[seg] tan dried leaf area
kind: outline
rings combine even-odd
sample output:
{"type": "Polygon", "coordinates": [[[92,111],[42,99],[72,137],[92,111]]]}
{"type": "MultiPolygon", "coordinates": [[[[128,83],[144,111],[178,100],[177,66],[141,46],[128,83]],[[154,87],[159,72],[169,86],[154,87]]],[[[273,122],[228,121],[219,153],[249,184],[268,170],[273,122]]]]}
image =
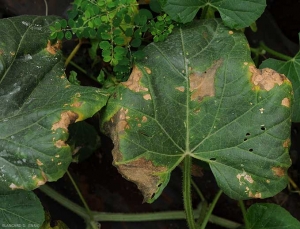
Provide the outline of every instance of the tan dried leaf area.
{"type": "Polygon", "coordinates": [[[117,114],[116,114],[114,119],[113,122],[117,122],[115,124],[116,132],[119,133],[123,132],[125,129],[129,129],[129,126],[127,120],[128,119],[131,117],[127,116],[128,110],[128,109],[121,108],[117,114]]]}
{"type": "Polygon", "coordinates": [[[290,100],[288,98],[284,98],[281,103],[281,105],[288,107],[290,107],[290,100]]]}
{"type": "Polygon", "coordinates": [[[279,177],[281,177],[285,176],[285,170],[283,168],[279,167],[272,167],[273,174],[279,177]]]}
{"type": "Polygon", "coordinates": [[[52,45],[50,40],[49,39],[46,47],[46,49],[50,54],[55,55],[57,52],[58,51],[61,49],[62,45],[62,41],[60,40],[59,40],[54,44],[52,45]]]}
{"type": "Polygon", "coordinates": [[[79,115],[71,111],[66,111],[62,113],[61,114],[61,119],[57,122],[53,124],[51,130],[57,130],[58,128],[62,128],[68,131],[68,126],[72,123],[73,123],[77,120],[78,116],[79,115]]]}
{"type": "Polygon", "coordinates": [[[281,85],[282,85],[284,81],[288,81],[288,79],[283,74],[279,74],[279,73],[269,68],[259,69],[258,69],[254,66],[249,66],[249,69],[252,74],[251,79],[252,84],[262,90],[270,91],[276,84],[280,86],[281,85]]]}
{"type": "Polygon", "coordinates": [[[144,198],[144,201],[151,199],[152,196],[157,192],[160,181],[159,173],[163,173],[167,171],[167,168],[166,168],[162,166],[156,166],[150,161],[143,158],[139,158],[139,159],[133,161],[125,164],[121,164],[115,165],[118,169],[119,173],[125,178],[130,181],[134,182],[143,194],[144,198]]]}
{"type": "Polygon", "coordinates": [[[141,85],[140,84],[141,79],[143,75],[143,74],[140,69],[139,70],[137,66],[134,66],[131,74],[128,80],[127,81],[122,83],[124,86],[135,92],[144,92],[148,91],[148,88],[144,87],[141,85]]]}
{"type": "Polygon", "coordinates": [[[204,72],[200,73],[191,69],[191,72],[189,78],[190,83],[191,99],[193,101],[197,101],[201,102],[202,101],[204,97],[213,97],[215,94],[215,76],[217,71],[222,64],[223,60],[218,60],[208,69],[204,72]]]}

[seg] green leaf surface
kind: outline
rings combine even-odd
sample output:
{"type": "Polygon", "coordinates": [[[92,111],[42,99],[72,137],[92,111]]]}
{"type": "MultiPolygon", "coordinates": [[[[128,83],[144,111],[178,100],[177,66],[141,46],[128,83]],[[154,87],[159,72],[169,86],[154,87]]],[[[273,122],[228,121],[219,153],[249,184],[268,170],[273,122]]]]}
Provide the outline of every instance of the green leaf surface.
{"type": "Polygon", "coordinates": [[[300,52],[298,52],[295,56],[295,57],[288,61],[284,61],[273,59],[271,58],[264,61],[263,62],[260,66],[260,68],[262,68],[266,67],[271,68],[282,74],[283,74],[288,77],[288,79],[292,82],[294,93],[295,102],[294,102],[293,106],[293,110],[292,121],[295,122],[300,122],[300,52]]]}
{"type": "Polygon", "coordinates": [[[282,190],[287,184],[286,170],[291,165],[288,153],[292,96],[292,87],[288,80],[270,69],[259,70],[255,68],[250,56],[248,44],[243,33],[230,31],[219,19],[198,22],[176,30],[163,42],[150,44],[144,48],[145,58],[138,60],[128,81],[121,84],[109,100],[103,115],[102,131],[110,134],[115,146],[113,150],[114,164],[125,178],[136,183],[143,193],[146,201],[150,202],[156,199],[167,184],[172,170],[181,163],[185,156],[189,156],[208,163],[219,185],[227,195],[235,199],[262,198],[272,196],[282,190]]]}
{"type": "Polygon", "coordinates": [[[91,116],[105,105],[108,95],[96,88],[76,86],[68,82],[64,74],[63,58],[59,50],[59,43],[51,44],[48,38],[50,32],[49,27],[58,19],[55,17],[22,16],[0,20],[0,130],[0,194],[15,189],[31,190],[43,184],[47,181],[54,181],[61,177],[65,172],[72,159],[70,147],[65,142],[68,137],[68,125],[73,122],[81,121],[91,116]]]}
{"type": "Polygon", "coordinates": [[[200,9],[206,6],[210,6],[218,10],[225,24],[231,28],[239,29],[250,26],[253,22],[257,20],[263,12],[266,6],[266,1],[264,0],[207,0],[189,0],[185,1],[179,0],[167,0],[163,7],[164,11],[170,15],[173,20],[183,23],[186,23],[192,21],[200,9]]]}
{"type": "Polygon", "coordinates": [[[6,194],[0,194],[0,200],[1,204],[0,211],[1,216],[0,219],[0,225],[4,228],[38,228],[42,225],[45,218],[44,213],[43,207],[38,199],[34,193],[30,191],[19,190],[6,194]]]}
{"type": "Polygon", "coordinates": [[[249,222],[250,228],[248,229],[296,229],[300,228],[300,222],[289,213],[288,211],[276,204],[265,203],[263,204],[255,204],[250,207],[247,211],[246,217],[249,222]]]}

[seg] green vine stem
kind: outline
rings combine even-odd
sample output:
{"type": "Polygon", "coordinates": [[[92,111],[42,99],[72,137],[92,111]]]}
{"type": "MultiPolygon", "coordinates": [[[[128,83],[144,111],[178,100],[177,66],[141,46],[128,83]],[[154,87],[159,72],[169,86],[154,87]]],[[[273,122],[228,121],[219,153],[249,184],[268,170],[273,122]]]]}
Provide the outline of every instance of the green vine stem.
{"type": "MultiPolygon", "coordinates": [[[[114,213],[98,212],[92,211],[94,221],[107,222],[139,222],[148,221],[171,220],[186,220],[186,215],[184,211],[169,211],[153,213],[141,213],[137,214],[123,213],[114,213]]],[[[66,198],[56,191],[47,185],[39,186],[40,191],[41,191],[68,209],[80,216],[87,221],[90,217],[84,208],[66,198]]],[[[242,225],[240,224],[214,215],[211,215],[208,221],[225,228],[232,229],[236,229],[242,225]]],[[[194,217],[200,214],[201,209],[199,208],[196,210],[194,210],[194,217]]]]}
{"type": "Polygon", "coordinates": [[[242,212],[243,217],[245,225],[245,229],[250,229],[250,226],[248,220],[246,216],[246,212],[247,214],[246,209],[244,203],[242,200],[239,200],[239,205],[242,212]]]}
{"type": "Polygon", "coordinates": [[[268,53],[282,60],[289,61],[294,58],[291,57],[286,55],[285,55],[272,49],[267,46],[266,46],[264,42],[260,42],[258,48],[251,48],[251,52],[253,52],[256,56],[263,55],[267,52],[268,53]]]}
{"type": "Polygon", "coordinates": [[[285,55],[270,48],[263,43],[265,42],[260,42],[259,45],[260,43],[260,47],[270,54],[283,60],[284,60],[288,61],[292,59],[292,57],[285,55]]]}
{"type": "Polygon", "coordinates": [[[211,215],[216,204],[220,197],[222,193],[222,190],[220,189],[214,198],[212,203],[210,205],[207,212],[206,217],[205,217],[201,226],[200,229],[205,229],[211,215]]]}
{"type": "Polygon", "coordinates": [[[193,187],[200,198],[201,200],[201,202],[206,202],[206,200],[204,196],[196,184],[192,178],[191,181],[192,187],[193,187]]]}
{"type": "Polygon", "coordinates": [[[192,160],[191,156],[187,155],[184,159],[183,172],[183,197],[184,207],[186,214],[186,218],[189,228],[190,229],[196,229],[196,228],[193,211],[191,196],[191,172],[192,160]]]}
{"type": "Polygon", "coordinates": [[[64,67],[66,67],[76,54],[83,43],[81,39],[80,38],[78,43],[67,58],[64,65],[66,66],[64,67]]]}
{"type": "Polygon", "coordinates": [[[93,218],[92,214],[84,198],[81,193],[81,192],[78,187],[73,178],[68,170],[66,171],[68,172],[66,172],[68,176],[76,191],[86,210],[86,211],[90,217],[92,220],[93,218]]]}

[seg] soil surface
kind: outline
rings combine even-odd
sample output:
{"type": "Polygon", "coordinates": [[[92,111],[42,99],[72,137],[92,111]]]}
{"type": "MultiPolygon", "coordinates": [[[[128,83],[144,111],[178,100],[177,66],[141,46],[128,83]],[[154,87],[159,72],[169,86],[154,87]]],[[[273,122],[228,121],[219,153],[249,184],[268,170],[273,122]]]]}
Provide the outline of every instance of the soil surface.
{"type": "MultiPolygon", "coordinates": [[[[155,212],[169,210],[182,210],[181,182],[182,178],[181,172],[178,168],[173,172],[170,182],[159,199],[152,204],[143,203],[143,198],[140,192],[134,184],[124,179],[112,164],[111,150],[113,146],[110,139],[102,135],[102,146],[91,157],[79,164],[71,164],[70,171],[92,211],[133,213],[148,212],[155,212]]],[[[254,33],[247,29],[246,34],[251,45],[256,46],[261,39],[270,47],[287,55],[293,55],[299,51],[298,34],[300,30],[300,0],[275,1],[269,0],[266,13],[257,21],[258,32],[254,33]]],[[[0,17],[6,17],[26,14],[45,15],[45,6],[43,0],[20,0],[16,1],[0,0],[0,17]]],[[[82,219],[49,198],[37,190],[37,194],[40,198],[46,210],[50,212],[53,220],[62,220],[72,229],[84,229],[84,223],[82,219]]],[[[246,207],[256,202],[267,202],[279,204],[286,209],[300,221],[300,194],[293,192],[292,187],[288,187],[274,197],[262,200],[251,200],[245,201],[246,207]]],[[[151,229],[155,228],[166,229],[183,229],[187,228],[185,221],[157,221],[159,222],[135,223],[122,222],[116,223],[102,223],[102,229],[151,229]]],[[[236,201],[222,195],[213,213],[218,216],[237,222],[243,223],[241,212],[236,201]]],[[[299,157],[300,149],[300,125],[294,124],[291,132],[292,138],[291,155],[293,164],[289,171],[290,176],[296,184],[300,185],[300,161],[299,157]]],[[[211,202],[218,189],[211,172],[204,170],[200,177],[194,177],[195,181],[203,192],[206,199],[211,202]]],[[[64,195],[81,205],[80,201],[67,176],[50,185],[64,195]]],[[[49,14],[64,16],[71,0],[48,0],[49,14]]],[[[215,229],[222,228],[210,223],[206,228],[215,229]]],[[[193,199],[195,206],[200,200],[195,193],[193,199]]],[[[81,55],[87,55],[87,49],[83,49],[81,55]]]]}

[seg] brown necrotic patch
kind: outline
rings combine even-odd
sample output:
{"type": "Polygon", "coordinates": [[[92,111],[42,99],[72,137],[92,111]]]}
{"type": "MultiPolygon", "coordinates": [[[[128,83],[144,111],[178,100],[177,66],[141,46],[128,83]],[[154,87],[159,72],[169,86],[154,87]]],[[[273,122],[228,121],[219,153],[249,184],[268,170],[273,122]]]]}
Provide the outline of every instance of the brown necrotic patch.
{"type": "Polygon", "coordinates": [[[167,168],[166,168],[162,166],[156,166],[150,161],[143,158],[138,159],[125,164],[115,164],[120,174],[126,179],[135,183],[142,193],[145,201],[151,199],[152,196],[157,192],[158,188],[158,184],[161,183],[159,173],[163,173],[167,171],[167,168]]]}
{"type": "Polygon", "coordinates": [[[290,100],[288,98],[284,98],[281,103],[281,105],[288,107],[290,107],[290,100]]]}
{"type": "Polygon", "coordinates": [[[66,112],[61,113],[61,119],[57,122],[53,124],[51,130],[57,130],[59,128],[66,129],[64,130],[68,131],[68,126],[76,121],[79,115],[71,111],[64,111],[66,112]]]}
{"type": "Polygon", "coordinates": [[[181,92],[184,92],[185,91],[185,87],[183,86],[178,86],[180,87],[176,87],[175,89],[181,92]]]}
{"type": "Polygon", "coordinates": [[[274,175],[279,177],[283,177],[285,174],[285,170],[283,168],[279,167],[272,167],[272,170],[274,175]]]}
{"type": "Polygon", "coordinates": [[[46,47],[46,50],[53,55],[54,55],[58,52],[57,51],[61,49],[62,45],[62,41],[58,40],[55,44],[52,45],[50,40],[49,39],[46,47]]]}
{"type": "Polygon", "coordinates": [[[288,139],[284,141],[283,146],[284,148],[288,148],[289,147],[291,143],[290,139],[288,139]]]}
{"type": "Polygon", "coordinates": [[[254,89],[258,87],[259,89],[269,91],[277,84],[278,86],[282,85],[284,81],[288,81],[288,79],[282,74],[280,74],[270,68],[258,69],[254,66],[249,66],[249,69],[252,74],[251,79],[252,84],[254,85],[254,89]]]}
{"type": "Polygon", "coordinates": [[[218,60],[208,69],[203,73],[200,73],[191,69],[191,72],[189,77],[191,96],[191,100],[193,101],[197,101],[201,102],[202,101],[204,97],[213,97],[215,94],[215,86],[214,82],[216,73],[218,69],[221,65],[223,61],[222,60],[218,60]]]}
{"type": "Polygon", "coordinates": [[[131,74],[128,80],[127,81],[122,83],[124,86],[131,90],[135,92],[144,92],[148,91],[148,88],[144,87],[141,85],[140,84],[141,79],[143,75],[143,73],[136,67],[138,66],[134,66],[131,74]]]}

